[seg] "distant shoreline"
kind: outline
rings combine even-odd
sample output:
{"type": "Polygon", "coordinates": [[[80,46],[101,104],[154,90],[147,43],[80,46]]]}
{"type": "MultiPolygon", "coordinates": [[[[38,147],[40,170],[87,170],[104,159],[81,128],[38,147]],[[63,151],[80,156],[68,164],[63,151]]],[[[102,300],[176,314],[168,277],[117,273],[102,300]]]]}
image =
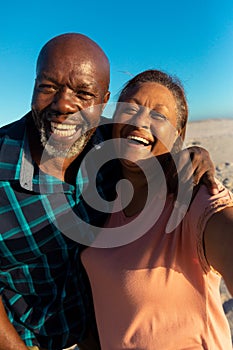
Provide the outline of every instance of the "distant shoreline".
{"type": "Polygon", "coordinates": [[[190,123],[194,123],[196,122],[198,123],[204,121],[206,121],[211,120],[209,121],[221,120],[225,121],[226,120],[233,120],[233,116],[231,117],[226,117],[222,118],[218,117],[202,118],[198,119],[190,119],[190,117],[188,122],[190,123]]]}

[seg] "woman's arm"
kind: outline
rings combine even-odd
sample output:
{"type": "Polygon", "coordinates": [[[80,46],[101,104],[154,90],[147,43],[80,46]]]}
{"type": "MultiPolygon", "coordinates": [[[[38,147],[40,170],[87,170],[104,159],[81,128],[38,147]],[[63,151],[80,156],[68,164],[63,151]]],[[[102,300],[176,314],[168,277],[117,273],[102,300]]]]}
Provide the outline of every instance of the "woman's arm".
{"type": "Polygon", "coordinates": [[[221,274],[231,295],[233,296],[233,207],[231,207],[214,214],[207,223],[204,233],[204,243],[206,256],[207,260],[212,267],[221,274]]]}
{"type": "Polygon", "coordinates": [[[0,299],[0,350],[28,350],[27,346],[25,344],[21,339],[16,331],[10,322],[5,311],[4,305],[3,304],[1,298],[0,299]]]}

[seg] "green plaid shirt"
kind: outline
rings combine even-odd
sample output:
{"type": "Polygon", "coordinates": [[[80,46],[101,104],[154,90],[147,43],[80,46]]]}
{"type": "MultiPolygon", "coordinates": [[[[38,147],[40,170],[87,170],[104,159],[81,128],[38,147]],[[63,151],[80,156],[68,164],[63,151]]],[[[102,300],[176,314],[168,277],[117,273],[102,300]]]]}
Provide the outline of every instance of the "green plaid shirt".
{"type": "MultiPolygon", "coordinates": [[[[0,277],[0,288],[1,296],[10,320],[27,346],[37,345],[49,349],[57,350],[70,345],[69,340],[73,343],[81,341],[85,336],[88,327],[95,327],[93,308],[85,272],[82,268],[79,257],[82,246],[62,233],[56,225],[56,219],[60,218],[64,222],[71,209],[88,223],[104,217],[95,213],[81,200],[79,188],[88,182],[88,176],[78,173],[76,187],[41,172],[31,159],[26,133],[29,114],[20,120],[0,129],[0,277]]],[[[93,148],[93,143],[101,143],[104,139],[98,130],[94,135],[89,143],[93,148]]],[[[98,176],[99,190],[104,198],[103,188],[104,174],[99,171],[98,176]]],[[[108,187],[111,177],[106,174],[108,181],[108,187]]]]}

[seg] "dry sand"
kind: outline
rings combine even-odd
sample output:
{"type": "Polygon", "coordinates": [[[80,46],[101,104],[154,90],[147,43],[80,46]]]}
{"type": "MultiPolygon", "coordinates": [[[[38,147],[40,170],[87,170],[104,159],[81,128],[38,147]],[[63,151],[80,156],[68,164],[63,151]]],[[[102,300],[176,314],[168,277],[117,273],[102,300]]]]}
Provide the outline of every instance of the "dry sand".
{"type": "MultiPolygon", "coordinates": [[[[189,122],[187,127],[186,142],[186,146],[195,145],[202,146],[208,150],[216,168],[216,177],[221,180],[222,183],[233,192],[233,119],[213,119],[209,120],[205,120],[196,122],[189,122]]],[[[220,291],[221,289],[221,296],[223,304],[223,307],[229,322],[232,334],[232,340],[233,338],[233,299],[229,293],[223,281],[222,280],[220,291]]]]}
{"type": "Polygon", "coordinates": [[[210,120],[205,120],[198,122],[192,122],[188,123],[187,129],[186,140],[186,145],[198,145],[203,147],[207,149],[210,153],[210,155],[216,167],[216,177],[221,180],[225,186],[233,191],[233,119],[212,119],[210,120]]]}

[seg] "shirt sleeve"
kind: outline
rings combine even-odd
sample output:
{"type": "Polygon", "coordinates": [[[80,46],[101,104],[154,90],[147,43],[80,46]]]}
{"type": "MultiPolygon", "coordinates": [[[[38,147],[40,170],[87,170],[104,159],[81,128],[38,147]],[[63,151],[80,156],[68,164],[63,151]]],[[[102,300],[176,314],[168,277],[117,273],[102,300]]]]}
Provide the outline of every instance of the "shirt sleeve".
{"type": "Polygon", "coordinates": [[[190,220],[190,226],[192,231],[196,234],[198,255],[200,260],[201,265],[205,272],[209,271],[211,269],[205,255],[203,240],[203,236],[206,225],[211,216],[216,213],[228,207],[233,207],[233,194],[227,189],[217,180],[216,181],[219,189],[219,193],[215,195],[210,195],[206,187],[202,185],[196,195],[190,207],[190,214],[189,212],[190,220]]]}

